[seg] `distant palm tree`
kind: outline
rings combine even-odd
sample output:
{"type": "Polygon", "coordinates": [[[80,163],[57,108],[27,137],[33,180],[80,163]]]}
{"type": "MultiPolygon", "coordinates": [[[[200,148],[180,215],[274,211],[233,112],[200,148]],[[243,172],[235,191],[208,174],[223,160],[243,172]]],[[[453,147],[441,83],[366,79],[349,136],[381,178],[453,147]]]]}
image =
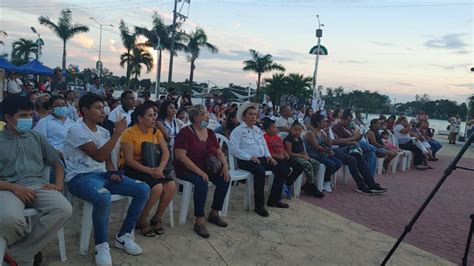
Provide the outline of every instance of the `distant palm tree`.
{"type": "Polygon", "coordinates": [[[272,55],[268,54],[264,55],[259,54],[256,50],[250,49],[250,53],[253,59],[249,60],[243,61],[244,66],[243,69],[245,71],[252,71],[258,74],[257,81],[257,93],[260,86],[260,82],[262,73],[269,72],[274,70],[283,71],[287,70],[281,65],[273,62],[272,55]]]}
{"type": "Polygon", "coordinates": [[[190,68],[190,74],[189,79],[190,87],[192,87],[193,80],[195,67],[195,62],[199,56],[202,48],[206,48],[208,50],[212,53],[218,53],[218,48],[214,45],[208,42],[208,37],[203,29],[198,27],[192,32],[187,37],[187,42],[186,46],[185,51],[188,54],[187,59],[191,63],[190,68]]]}
{"type": "Polygon", "coordinates": [[[265,78],[264,81],[264,85],[265,85],[264,89],[265,93],[278,102],[279,102],[280,96],[285,93],[287,92],[288,84],[288,77],[281,73],[274,73],[271,78],[265,78]]]}
{"type": "Polygon", "coordinates": [[[137,80],[141,73],[142,67],[142,63],[146,68],[146,73],[150,72],[153,66],[153,59],[151,54],[142,47],[138,46],[132,49],[131,53],[124,52],[121,56],[121,60],[120,65],[123,67],[125,63],[129,62],[130,64],[130,72],[135,75],[135,80],[136,78],[137,80]]]}
{"type": "Polygon", "coordinates": [[[31,40],[20,38],[20,39],[12,43],[12,52],[11,56],[13,61],[17,64],[23,64],[28,63],[30,54],[32,53],[36,55],[36,58],[38,58],[38,48],[35,42],[31,40]]]}
{"type": "MultiPolygon", "coordinates": [[[[152,17],[152,28],[148,29],[144,27],[135,27],[135,31],[136,35],[144,36],[147,40],[144,44],[149,47],[158,48],[158,57],[157,70],[158,74],[157,78],[157,82],[160,83],[161,79],[162,57],[162,49],[170,51],[171,43],[171,37],[172,25],[166,25],[164,21],[160,15],[156,11],[152,17]],[[158,39],[159,41],[159,48],[158,45],[158,39]]],[[[181,51],[185,49],[185,46],[182,42],[184,38],[184,34],[178,31],[175,35],[174,56],[178,55],[176,51],[181,51]]],[[[177,31],[181,28],[182,23],[177,22],[176,27],[177,31]]]]}
{"type": "Polygon", "coordinates": [[[60,12],[60,16],[58,20],[57,24],[52,22],[49,17],[43,16],[39,16],[39,23],[47,27],[57,35],[63,42],[63,50],[62,65],[62,69],[65,70],[66,68],[66,44],[68,40],[72,38],[76,35],[80,33],[84,33],[89,31],[89,28],[87,26],[80,24],[72,24],[72,12],[68,9],[64,9],[60,12]]]}
{"type": "Polygon", "coordinates": [[[312,83],[313,80],[312,77],[305,77],[304,75],[296,73],[290,73],[287,77],[288,94],[309,96],[311,91],[312,83]]]}
{"type": "MultiPolygon", "coordinates": [[[[127,85],[127,89],[130,85],[130,79],[131,73],[130,60],[132,51],[135,46],[136,40],[136,34],[131,32],[128,27],[124,21],[125,20],[121,20],[119,26],[122,43],[125,48],[126,48],[127,52],[126,53],[130,56],[127,56],[127,65],[126,69],[127,85]]],[[[123,64],[120,65],[123,67],[123,64]]]]}
{"type": "MultiPolygon", "coordinates": [[[[1,30],[0,31],[0,37],[3,37],[1,38],[6,37],[8,36],[8,35],[5,31],[1,30]]],[[[0,44],[3,45],[5,44],[2,39],[1,41],[0,39],[0,44]]]]}

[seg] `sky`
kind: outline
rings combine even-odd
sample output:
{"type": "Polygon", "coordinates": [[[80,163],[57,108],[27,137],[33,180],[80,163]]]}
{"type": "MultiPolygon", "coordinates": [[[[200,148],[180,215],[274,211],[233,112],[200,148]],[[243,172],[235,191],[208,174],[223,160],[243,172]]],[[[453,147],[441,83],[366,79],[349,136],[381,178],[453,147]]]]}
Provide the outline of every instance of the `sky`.
{"type": "MultiPolygon", "coordinates": [[[[440,0],[436,1],[406,0],[319,0],[191,0],[190,4],[181,2],[177,6],[187,18],[183,27],[188,33],[198,27],[202,27],[208,35],[208,41],[219,48],[219,54],[202,53],[197,61],[194,76],[195,81],[224,86],[230,83],[256,86],[256,73],[242,71],[242,61],[250,59],[248,49],[254,49],[261,53],[273,55],[274,61],[286,67],[286,73],[299,73],[313,77],[315,57],[308,52],[318,42],[314,32],[318,26],[316,14],[320,16],[323,32],[321,42],[328,50],[328,55],[320,57],[317,80],[318,85],[329,87],[343,86],[347,90],[369,90],[388,95],[393,103],[404,102],[414,100],[416,94],[428,94],[431,99],[447,99],[465,102],[468,96],[474,94],[474,73],[469,71],[474,65],[473,43],[474,15],[474,0],[440,0]]],[[[6,31],[9,36],[2,38],[6,45],[0,46],[0,53],[11,53],[11,43],[20,38],[36,40],[37,36],[29,28],[34,25],[44,41],[42,60],[49,67],[61,66],[62,42],[47,28],[39,24],[38,17],[43,14],[56,21],[62,8],[71,8],[74,22],[88,25],[91,31],[76,36],[67,43],[67,64],[77,64],[81,69],[94,67],[98,59],[99,41],[99,27],[89,17],[93,17],[102,24],[112,24],[114,27],[104,27],[102,41],[102,59],[104,66],[117,75],[125,75],[125,70],[119,65],[120,55],[125,51],[121,43],[118,27],[121,18],[129,25],[151,27],[151,16],[157,11],[169,25],[172,21],[173,0],[73,0],[0,0],[0,29],[6,31]]],[[[182,81],[189,77],[190,64],[182,52],[174,60],[173,81],[182,81]]],[[[166,51],[163,58],[162,81],[167,80],[169,55],[166,51]]],[[[150,73],[143,73],[141,77],[155,79],[157,70],[155,66],[150,73]]],[[[270,78],[273,73],[265,73],[262,78],[270,78]]],[[[151,51],[156,61],[156,51],[151,51]]]]}

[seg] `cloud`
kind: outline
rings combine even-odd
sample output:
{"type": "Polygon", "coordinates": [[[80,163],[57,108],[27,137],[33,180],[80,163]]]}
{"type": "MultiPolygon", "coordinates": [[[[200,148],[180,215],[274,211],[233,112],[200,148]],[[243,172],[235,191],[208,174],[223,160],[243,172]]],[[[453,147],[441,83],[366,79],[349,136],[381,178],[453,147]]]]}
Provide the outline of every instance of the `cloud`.
{"type": "Polygon", "coordinates": [[[446,65],[432,64],[429,66],[431,66],[447,70],[464,69],[468,69],[468,67],[472,64],[462,64],[446,65]]]}
{"type": "Polygon", "coordinates": [[[449,84],[452,86],[461,87],[470,89],[474,89],[474,83],[464,83],[462,84],[449,84]]]}
{"type": "Polygon", "coordinates": [[[73,42],[78,44],[85,48],[87,48],[89,49],[94,47],[95,43],[94,39],[91,38],[91,37],[81,34],[80,34],[76,36],[72,39],[73,42]]]}
{"type": "Polygon", "coordinates": [[[417,86],[415,84],[403,82],[397,82],[394,84],[402,86],[408,86],[412,87],[413,86],[417,86]]]}
{"type": "Polygon", "coordinates": [[[424,45],[429,48],[447,49],[451,50],[462,49],[466,47],[468,45],[460,38],[465,34],[461,34],[457,33],[459,34],[449,34],[442,36],[439,38],[432,39],[425,42],[424,45]]]}
{"type": "Polygon", "coordinates": [[[337,61],[337,63],[346,64],[365,64],[369,62],[365,60],[340,60],[342,61],[337,61]]]}

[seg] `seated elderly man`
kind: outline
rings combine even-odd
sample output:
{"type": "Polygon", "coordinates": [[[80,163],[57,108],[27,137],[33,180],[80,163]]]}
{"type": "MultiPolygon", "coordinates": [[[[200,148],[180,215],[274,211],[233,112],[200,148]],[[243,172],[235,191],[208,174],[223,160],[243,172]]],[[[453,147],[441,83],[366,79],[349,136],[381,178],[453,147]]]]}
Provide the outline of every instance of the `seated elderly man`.
{"type": "Polygon", "coordinates": [[[35,255],[49,242],[54,239],[58,231],[72,214],[72,207],[62,194],[64,175],[64,171],[59,161],[58,152],[49,144],[44,136],[31,130],[33,121],[32,116],[34,107],[27,97],[12,95],[3,100],[3,110],[6,123],[5,129],[0,132],[0,182],[0,235],[6,242],[8,249],[8,254],[20,265],[33,265],[35,255]],[[39,218],[30,231],[24,215],[25,206],[39,210],[39,218]],[[56,184],[49,184],[42,177],[43,168],[47,164],[53,166],[56,174],[56,184]]]}
{"type": "Polygon", "coordinates": [[[254,188],[255,212],[262,217],[268,217],[269,213],[264,206],[264,191],[266,171],[272,171],[275,177],[267,203],[269,207],[288,208],[289,206],[281,200],[281,196],[283,184],[290,173],[290,169],[286,166],[277,162],[271,155],[264,137],[262,130],[256,126],[258,111],[258,104],[254,103],[246,102],[242,104],[237,113],[237,118],[241,121],[241,125],[234,129],[230,135],[229,152],[237,158],[239,168],[251,172],[254,176],[254,188]]]}

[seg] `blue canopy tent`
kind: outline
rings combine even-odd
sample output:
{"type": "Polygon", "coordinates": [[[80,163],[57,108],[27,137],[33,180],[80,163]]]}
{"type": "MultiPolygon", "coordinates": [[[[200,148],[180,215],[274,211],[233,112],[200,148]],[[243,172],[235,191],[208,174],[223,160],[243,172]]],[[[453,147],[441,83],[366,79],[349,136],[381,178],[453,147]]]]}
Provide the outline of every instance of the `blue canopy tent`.
{"type": "Polygon", "coordinates": [[[18,68],[17,66],[11,63],[4,59],[0,58],[0,69],[4,69],[6,71],[11,72],[15,72],[18,68]]]}
{"type": "Polygon", "coordinates": [[[45,66],[37,60],[36,59],[34,60],[21,66],[17,67],[17,70],[14,72],[28,74],[44,75],[51,76],[54,74],[54,70],[50,68],[45,66]]]}

